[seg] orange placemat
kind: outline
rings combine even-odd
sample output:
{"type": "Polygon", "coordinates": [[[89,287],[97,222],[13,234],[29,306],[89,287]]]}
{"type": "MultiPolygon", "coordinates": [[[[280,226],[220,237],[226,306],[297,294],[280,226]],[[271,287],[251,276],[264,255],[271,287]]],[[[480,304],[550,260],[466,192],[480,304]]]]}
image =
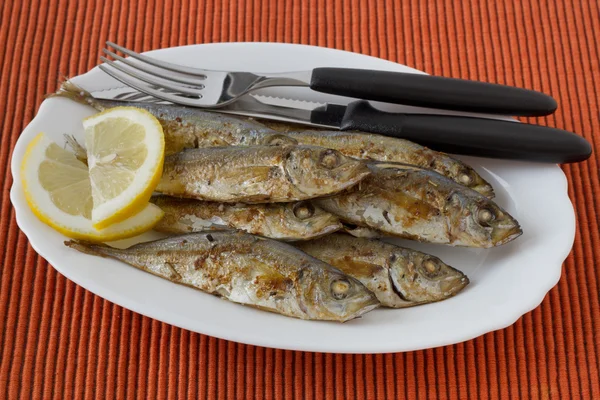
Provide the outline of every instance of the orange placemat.
{"type": "Polygon", "coordinates": [[[600,249],[599,225],[600,187],[597,153],[588,162],[564,167],[570,183],[569,193],[577,209],[578,229],[573,251],[565,263],[562,279],[537,309],[518,320],[512,327],[457,345],[417,352],[380,355],[332,355],[273,350],[227,342],[182,330],[141,316],[99,298],[64,278],[35,253],[17,227],[8,194],[12,181],[9,170],[10,153],[22,129],[32,119],[45,93],[54,92],[61,77],[81,74],[96,65],[105,40],[113,40],[139,51],[188,44],[227,41],[278,41],[334,47],[389,59],[436,74],[517,85],[547,92],[557,99],[561,108],[554,116],[530,121],[576,131],[594,143],[596,151],[600,151],[599,102],[600,8],[594,0],[414,1],[343,1],[191,0],[119,1],[0,1],[0,101],[2,138],[0,152],[0,241],[3,245],[0,274],[0,398],[88,399],[95,398],[238,398],[247,397],[285,399],[356,398],[460,399],[471,398],[599,399],[600,326],[598,253],[600,249]]]}

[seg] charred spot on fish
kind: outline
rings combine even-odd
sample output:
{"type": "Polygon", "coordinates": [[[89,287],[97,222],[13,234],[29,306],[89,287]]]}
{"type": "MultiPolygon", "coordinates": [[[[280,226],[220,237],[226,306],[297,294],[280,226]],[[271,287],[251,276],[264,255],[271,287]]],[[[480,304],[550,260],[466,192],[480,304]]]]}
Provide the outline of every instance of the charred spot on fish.
{"type": "Polygon", "coordinates": [[[396,262],[398,257],[397,256],[396,254],[392,254],[389,258],[390,265],[391,264],[392,264],[396,262]]]}
{"type": "Polygon", "coordinates": [[[321,153],[319,162],[321,166],[327,169],[333,169],[337,167],[341,161],[339,155],[336,151],[331,149],[327,149],[321,153]]]}
{"type": "Polygon", "coordinates": [[[383,218],[388,222],[388,224],[392,225],[392,223],[389,217],[389,214],[387,210],[384,210],[382,213],[383,218]]]}
{"type": "Polygon", "coordinates": [[[210,234],[207,234],[206,237],[209,242],[213,242],[215,241],[214,237],[210,234]]]}
{"type": "Polygon", "coordinates": [[[330,288],[332,296],[337,300],[341,300],[347,297],[350,291],[351,283],[346,279],[337,279],[331,282],[330,288]]]}
{"type": "Polygon", "coordinates": [[[175,118],[176,122],[177,122],[181,123],[182,121],[183,120],[179,117],[177,117],[175,118]]]}
{"type": "Polygon", "coordinates": [[[489,225],[496,217],[494,211],[486,207],[481,207],[477,212],[477,221],[480,225],[485,226],[489,226],[489,225]]]}
{"type": "Polygon", "coordinates": [[[272,167],[269,171],[268,176],[269,174],[269,178],[273,179],[277,179],[282,177],[283,174],[282,173],[281,169],[278,167],[272,167]]]}
{"type": "Polygon", "coordinates": [[[197,270],[201,269],[202,268],[207,257],[206,256],[204,257],[200,257],[194,260],[194,269],[197,270]]]}
{"type": "Polygon", "coordinates": [[[315,208],[314,207],[311,203],[305,202],[300,202],[293,207],[293,212],[296,217],[302,220],[309,218],[313,216],[315,212],[315,208]]]}

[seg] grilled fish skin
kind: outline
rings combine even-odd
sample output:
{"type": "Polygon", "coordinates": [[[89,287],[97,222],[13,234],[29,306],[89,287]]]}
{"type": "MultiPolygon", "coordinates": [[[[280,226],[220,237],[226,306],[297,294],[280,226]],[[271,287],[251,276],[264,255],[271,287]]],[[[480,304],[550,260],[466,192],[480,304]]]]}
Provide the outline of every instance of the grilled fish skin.
{"type": "Polygon", "coordinates": [[[253,205],[210,202],[176,198],[165,196],[156,196],[150,200],[162,209],[165,214],[161,221],[153,228],[158,231],[177,234],[202,231],[213,229],[219,230],[227,227],[245,231],[257,235],[285,241],[307,240],[317,238],[339,230],[342,226],[337,217],[308,202],[260,204],[253,205]]]}
{"type": "Polygon", "coordinates": [[[439,258],[414,250],[387,243],[382,241],[355,237],[346,234],[336,233],[319,239],[296,243],[295,246],[308,254],[328,263],[360,281],[375,294],[383,306],[394,308],[403,308],[443,300],[455,295],[468,285],[469,281],[466,275],[442,262],[439,258]]]}
{"type": "Polygon", "coordinates": [[[125,249],[117,249],[104,245],[68,240],[65,245],[85,253],[120,260],[137,268],[177,283],[187,285],[232,301],[292,317],[314,320],[326,320],[344,322],[357,317],[377,307],[379,303],[374,295],[357,280],[347,276],[328,264],[314,258],[287,244],[247,234],[226,232],[211,232],[176,236],[151,242],[141,243],[125,249]]]}
{"type": "Polygon", "coordinates": [[[372,174],[355,188],[331,197],[313,200],[316,204],[325,210],[338,216],[346,223],[378,230],[383,234],[426,242],[461,246],[487,248],[504,244],[521,235],[522,231],[517,221],[491,200],[432,171],[409,166],[388,168],[384,165],[371,166],[372,174]]]}
{"type": "Polygon", "coordinates": [[[161,123],[165,136],[165,154],[170,155],[188,148],[292,144],[313,145],[337,150],[347,156],[362,159],[387,162],[397,162],[431,169],[490,198],[494,196],[493,188],[474,169],[462,162],[446,154],[432,150],[407,140],[360,132],[351,132],[304,130],[299,126],[270,121],[259,122],[252,119],[205,111],[199,109],[173,105],[166,105],[138,102],[122,102],[99,99],[67,80],[62,85],[58,92],[49,96],[65,97],[93,107],[100,111],[117,106],[128,105],[145,109],[154,115],[161,123]]]}
{"type": "Polygon", "coordinates": [[[189,149],[165,158],[162,178],[156,189],[157,192],[171,196],[223,202],[266,203],[299,201],[334,194],[355,185],[370,173],[369,168],[360,161],[345,156],[334,150],[310,146],[250,146],[248,147],[230,147],[189,149]]]}

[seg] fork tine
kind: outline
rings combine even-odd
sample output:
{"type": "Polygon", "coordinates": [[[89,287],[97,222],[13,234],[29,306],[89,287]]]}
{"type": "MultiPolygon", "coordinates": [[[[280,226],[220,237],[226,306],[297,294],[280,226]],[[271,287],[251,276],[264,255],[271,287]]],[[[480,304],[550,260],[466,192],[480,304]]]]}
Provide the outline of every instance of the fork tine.
{"type": "Polygon", "coordinates": [[[114,64],[102,64],[98,67],[106,73],[124,84],[154,97],[174,103],[191,106],[197,105],[195,101],[191,99],[173,94],[169,94],[153,88],[134,78],[132,76],[122,72],[118,69],[114,69],[114,64]]]}
{"type": "Polygon", "coordinates": [[[154,77],[151,78],[130,67],[126,67],[118,64],[102,56],[101,55],[100,59],[114,68],[137,79],[158,87],[167,89],[175,92],[179,92],[186,95],[198,97],[202,98],[201,89],[195,89],[174,83],[164,78],[154,77]]]}
{"type": "Polygon", "coordinates": [[[181,73],[203,78],[204,80],[207,77],[203,70],[195,68],[178,65],[163,61],[158,60],[154,58],[143,55],[130,50],[107,40],[106,45],[115,49],[129,56],[145,62],[154,66],[181,73]]]}
{"type": "Polygon", "coordinates": [[[186,78],[177,76],[169,70],[165,70],[149,67],[144,63],[137,63],[133,62],[127,58],[122,57],[111,51],[107,49],[103,49],[104,53],[111,56],[115,59],[133,68],[138,69],[146,73],[162,78],[188,85],[196,86],[201,89],[204,88],[204,84],[200,83],[199,84],[199,80],[203,81],[205,79],[186,79],[186,78]],[[161,72],[165,73],[172,73],[166,78],[165,75],[161,75],[161,72]]]}

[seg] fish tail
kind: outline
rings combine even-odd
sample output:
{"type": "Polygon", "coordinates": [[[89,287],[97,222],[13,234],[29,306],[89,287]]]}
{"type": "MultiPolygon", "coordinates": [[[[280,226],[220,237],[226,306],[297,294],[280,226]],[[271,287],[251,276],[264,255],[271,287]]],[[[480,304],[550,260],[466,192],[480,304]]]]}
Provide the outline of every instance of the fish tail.
{"type": "Polygon", "coordinates": [[[70,240],[63,242],[66,246],[77,250],[81,252],[86,254],[104,257],[110,257],[110,250],[113,250],[110,246],[78,240],[70,240]]]}
{"type": "Polygon", "coordinates": [[[93,107],[100,111],[104,110],[97,101],[93,97],[89,92],[74,84],[69,79],[65,78],[57,92],[46,95],[46,98],[59,97],[68,98],[81,104],[88,105],[93,107]]]}
{"type": "Polygon", "coordinates": [[[81,145],[79,143],[74,136],[74,135],[65,134],[63,135],[67,144],[71,149],[75,155],[77,159],[83,162],[87,165],[87,153],[85,148],[81,145]]]}

